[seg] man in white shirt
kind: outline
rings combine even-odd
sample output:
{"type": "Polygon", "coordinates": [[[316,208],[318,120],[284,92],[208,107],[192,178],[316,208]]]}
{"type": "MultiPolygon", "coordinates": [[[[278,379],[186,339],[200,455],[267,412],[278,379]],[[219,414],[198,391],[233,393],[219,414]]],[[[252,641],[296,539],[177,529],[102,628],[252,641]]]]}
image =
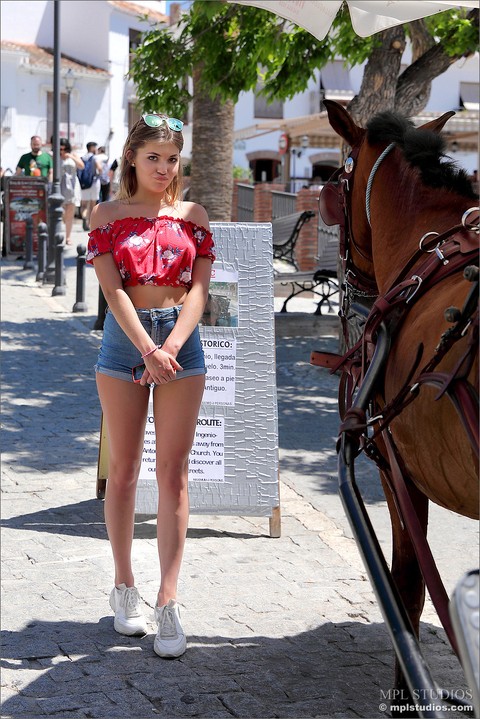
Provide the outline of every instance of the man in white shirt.
{"type": "MultiPolygon", "coordinates": [[[[90,216],[94,206],[96,205],[99,199],[100,191],[100,177],[102,170],[102,164],[95,157],[96,174],[90,187],[81,189],[81,212],[84,230],[88,231],[90,227],[90,216]]],[[[83,161],[86,167],[87,163],[92,156],[97,154],[97,143],[93,142],[90,142],[86,144],[87,152],[82,158],[83,161]]]]}

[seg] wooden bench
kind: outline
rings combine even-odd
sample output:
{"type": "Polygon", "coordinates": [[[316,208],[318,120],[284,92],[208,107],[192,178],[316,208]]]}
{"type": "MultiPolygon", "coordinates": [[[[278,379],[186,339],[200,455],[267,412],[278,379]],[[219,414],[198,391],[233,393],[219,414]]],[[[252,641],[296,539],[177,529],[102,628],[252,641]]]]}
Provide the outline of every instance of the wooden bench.
{"type": "Polygon", "coordinates": [[[295,249],[301,228],[317,213],[309,210],[272,220],[274,271],[274,284],[290,285],[290,293],[282,305],[281,312],[287,312],[287,305],[290,299],[304,292],[310,292],[319,297],[315,314],[321,314],[323,305],[327,305],[332,310],[331,298],[338,292],[337,274],[338,236],[337,231],[325,226],[320,219],[319,234],[319,252],[316,269],[307,271],[300,271],[295,256],[295,249]]]}

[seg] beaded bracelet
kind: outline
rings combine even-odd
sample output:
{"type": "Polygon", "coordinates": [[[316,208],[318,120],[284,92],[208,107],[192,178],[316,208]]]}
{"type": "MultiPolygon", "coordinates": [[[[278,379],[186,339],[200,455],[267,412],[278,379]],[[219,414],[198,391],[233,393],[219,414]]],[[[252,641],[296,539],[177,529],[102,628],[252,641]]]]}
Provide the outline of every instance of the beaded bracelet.
{"type": "Polygon", "coordinates": [[[141,355],[142,360],[152,354],[159,349],[159,346],[155,346],[155,347],[145,353],[141,355]]]}

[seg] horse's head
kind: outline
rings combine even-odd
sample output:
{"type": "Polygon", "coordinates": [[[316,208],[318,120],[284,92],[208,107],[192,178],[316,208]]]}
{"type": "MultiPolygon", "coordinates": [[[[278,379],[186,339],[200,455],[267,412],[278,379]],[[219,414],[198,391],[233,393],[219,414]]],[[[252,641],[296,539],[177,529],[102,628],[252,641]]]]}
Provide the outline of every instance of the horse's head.
{"type": "Polygon", "coordinates": [[[337,170],[321,191],[319,201],[320,214],[327,225],[340,225],[340,253],[344,263],[348,257],[347,272],[350,268],[350,275],[347,280],[351,279],[359,291],[367,291],[373,295],[377,294],[371,252],[369,245],[370,239],[364,211],[362,213],[361,194],[352,192],[360,181],[357,170],[357,160],[364,141],[366,130],[357,125],[347,111],[338,103],[326,100],[324,102],[331,126],[350,147],[351,151],[343,166],[337,170]],[[354,267],[359,272],[355,276],[351,273],[354,267]],[[360,245],[357,238],[363,238],[360,245]]]}
{"type": "MultiPolygon", "coordinates": [[[[419,176],[419,180],[432,187],[448,186],[449,181],[455,191],[462,191],[458,184],[463,182],[462,172],[444,160],[445,143],[439,134],[445,124],[454,113],[449,112],[419,128],[415,128],[411,121],[395,113],[386,112],[373,116],[365,129],[357,125],[345,108],[333,101],[324,101],[331,126],[352,149],[343,167],[338,170],[320,194],[320,212],[326,224],[340,224],[343,238],[341,245],[341,255],[348,258],[346,272],[350,271],[347,280],[360,291],[374,293],[377,274],[374,267],[374,249],[372,245],[372,223],[379,227],[379,218],[382,214],[388,217],[392,233],[398,234],[399,221],[405,222],[400,203],[400,187],[403,183],[403,193],[408,196],[408,202],[415,205],[413,177],[419,176]],[[384,206],[382,193],[377,191],[388,184],[393,203],[384,206]],[[387,157],[392,162],[383,162],[387,157]]],[[[387,248],[382,248],[384,256],[389,254],[387,248]]]]}

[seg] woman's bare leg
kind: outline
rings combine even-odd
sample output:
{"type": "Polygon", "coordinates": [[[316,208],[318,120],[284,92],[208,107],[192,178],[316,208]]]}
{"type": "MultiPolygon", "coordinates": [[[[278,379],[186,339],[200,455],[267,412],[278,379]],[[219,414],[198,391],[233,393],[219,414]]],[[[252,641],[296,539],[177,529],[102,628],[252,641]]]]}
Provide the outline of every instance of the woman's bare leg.
{"type": "Polygon", "coordinates": [[[66,244],[71,244],[71,233],[72,231],[75,206],[72,202],[64,205],[64,217],[66,240],[66,244]]]}
{"type": "Polygon", "coordinates": [[[97,373],[97,386],[106,426],[109,445],[109,472],[105,500],[105,518],[108,536],[111,544],[115,566],[115,583],[118,587],[123,582],[127,587],[134,586],[134,578],[131,563],[131,551],[134,528],[134,512],[136,487],[142,456],[145,426],[148,408],[149,389],[139,385],[97,373]]]}
{"type": "Polygon", "coordinates": [[[176,599],[177,585],[180,570],[189,518],[188,479],[188,457],[194,438],[197,419],[204,388],[205,379],[204,374],[177,380],[155,387],[154,394],[154,406],[156,437],[157,477],[159,492],[159,499],[157,521],[157,537],[161,576],[161,582],[158,597],[158,606],[163,606],[171,599],[176,599]]]}

